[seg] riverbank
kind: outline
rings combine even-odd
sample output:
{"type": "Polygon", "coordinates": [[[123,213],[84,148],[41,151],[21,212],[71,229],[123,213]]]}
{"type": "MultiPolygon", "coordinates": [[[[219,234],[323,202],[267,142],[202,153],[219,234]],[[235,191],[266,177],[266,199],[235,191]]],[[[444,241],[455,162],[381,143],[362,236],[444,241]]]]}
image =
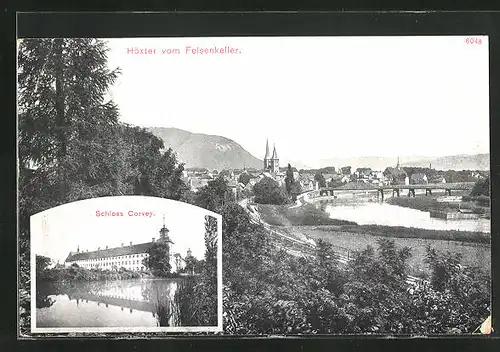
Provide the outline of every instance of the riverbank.
{"type": "Polygon", "coordinates": [[[306,203],[297,207],[291,207],[288,205],[280,205],[256,204],[255,207],[259,213],[261,220],[270,225],[277,226],[291,226],[324,225],[355,225],[356,223],[344,220],[332,219],[330,218],[328,213],[312,204],[306,203]]]}
{"type": "MultiPolygon", "coordinates": [[[[141,278],[155,278],[152,274],[146,271],[132,271],[125,269],[113,270],[88,269],[79,267],[67,267],[63,268],[57,268],[45,269],[39,273],[37,271],[37,281],[94,281],[119,280],[125,280],[141,278]]],[[[179,274],[172,273],[168,278],[180,278],[179,274]]]]}
{"type": "Polygon", "coordinates": [[[367,246],[378,247],[377,240],[390,237],[395,243],[397,247],[409,247],[412,255],[409,262],[412,275],[424,278],[428,277],[430,273],[430,269],[426,262],[426,247],[429,246],[439,251],[459,253],[462,258],[461,263],[466,266],[471,267],[479,267],[489,273],[491,265],[491,248],[490,243],[449,240],[443,234],[439,237],[431,231],[423,231],[419,233],[412,233],[411,230],[399,230],[402,232],[393,231],[395,228],[389,228],[386,233],[381,226],[377,229],[370,226],[341,226],[337,227],[325,226],[301,226],[299,227],[287,227],[287,233],[299,233],[316,241],[320,239],[326,241],[335,246],[340,247],[352,252],[364,250],[367,246]],[[408,237],[400,236],[407,231],[408,237]]]}
{"type": "Polygon", "coordinates": [[[360,225],[351,221],[335,219],[330,218],[328,213],[321,208],[308,203],[298,207],[293,207],[273,205],[265,205],[259,204],[255,207],[259,214],[261,220],[270,225],[281,227],[294,228],[316,226],[325,231],[339,231],[353,233],[366,234],[376,236],[395,238],[415,238],[435,240],[457,241],[460,242],[490,244],[491,236],[489,233],[480,232],[445,230],[435,230],[412,227],[396,226],[374,225],[360,225]]]}
{"type": "Polygon", "coordinates": [[[394,238],[413,238],[433,240],[453,241],[474,244],[474,243],[486,245],[490,245],[491,241],[491,237],[490,233],[462,231],[434,230],[410,227],[400,227],[377,225],[355,225],[321,226],[296,226],[290,228],[300,232],[311,230],[319,230],[331,233],[344,232],[349,233],[394,238]]]}
{"type": "Polygon", "coordinates": [[[472,213],[480,215],[490,219],[490,207],[488,206],[481,205],[476,201],[445,202],[439,202],[437,196],[425,196],[421,195],[414,197],[397,197],[389,198],[385,201],[389,204],[418,210],[428,212],[456,212],[466,209],[472,213]]]}

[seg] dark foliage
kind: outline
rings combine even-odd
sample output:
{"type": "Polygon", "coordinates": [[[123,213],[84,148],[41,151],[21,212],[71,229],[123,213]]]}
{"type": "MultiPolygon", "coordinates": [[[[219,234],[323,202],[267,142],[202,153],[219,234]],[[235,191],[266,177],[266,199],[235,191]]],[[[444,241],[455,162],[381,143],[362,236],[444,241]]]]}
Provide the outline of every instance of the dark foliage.
{"type": "Polygon", "coordinates": [[[170,244],[157,241],[147,251],[148,255],[143,261],[144,266],[150,270],[154,276],[161,277],[170,277],[171,273],[170,255],[170,244]]]}
{"type": "Polygon", "coordinates": [[[319,172],[315,174],[314,179],[319,183],[319,187],[326,187],[326,181],[322,173],[319,172]]]}
{"type": "Polygon", "coordinates": [[[29,276],[29,217],[41,211],[66,203],[95,197],[139,194],[180,199],[185,186],[181,179],[183,169],[172,150],[163,151],[163,142],[141,128],[118,123],[118,107],[111,101],[106,101],[106,93],[121,72],[117,69],[110,72],[107,65],[107,49],[104,41],[90,38],[78,39],[26,39],[19,45],[18,78],[19,136],[19,203],[20,301],[23,333],[27,326],[30,311],[29,296],[30,287],[29,276]]]}
{"type": "Polygon", "coordinates": [[[489,176],[484,179],[481,179],[477,181],[472,190],[470,194],[470,196],[477,197],[481,197],[481,196],[485,197],[489,197],[490,195],[490,178],[489,176]]]}
{"type": "Polygon", "coordinates": [[[257,183],[255,185],[253,189],[254,195],[254,202],[262,204],[285,204],[289,202],[289,199],[284,189],[277,182],[270,178],[264,177],[257,183]]]}
{"type": "Polygon", "coordinates": [[[429,265],[436,268],[436,275],[443,270],[448,274],[439,274],[441,279],[433,278],[432,282],[443,280],[450,289],[441,291],[441,286],[418,286],[412,288],[405,282],[411,253],[410,248],[396,248],[393,241],[384,239],[379,241],[377,250],[369,247],[355,255],[355,259],[345,265],[338,264],[335,253],[326,242],[318,241],[315,257],[297,257],[267,244],[267,235],[262,227],[250,223],[248,216],[242,208],[236,205],[229,205],[223,208],[224,270],[224,328],[226,333],[247,334],[280,334],[295,333],[308,334],[383,333],[408,334],[445,333],[457,328],[464,332],[472,332],[489,314],[489,288],[485,274],[472,270],[456,275],[453,262],[433,260],[429,265]],[[480,309],[476,309],[472,304],[477,304],[480,309]]]}

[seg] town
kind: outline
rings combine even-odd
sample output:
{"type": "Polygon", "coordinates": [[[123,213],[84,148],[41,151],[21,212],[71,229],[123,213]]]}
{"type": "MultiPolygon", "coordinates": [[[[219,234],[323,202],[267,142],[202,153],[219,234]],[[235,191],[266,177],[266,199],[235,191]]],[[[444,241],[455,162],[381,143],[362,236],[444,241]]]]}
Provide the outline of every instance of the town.
{"type": "MultiPolygon", "coordinates": [[[[465,170],[461,171],[451,170],[446,171],[433,169],[431,164],[426,168],[401,166],[398,157],[393,166],[388,165],[384,170],[374,170],[368,167],[359,167],[354,170],[349,166],[334,167],[330,166],[318,169],[297,169],[290,164],[293,174],[293,179],[300,185],[299,193],[317,190],[323,187],[338,188],[349,188],[362,189],[367,187],[363,185],[379,186],[400,185],[414,185],[447,183],[474,182],[488,177],[488,171],[476,170],[465,170]]],[[[188,167],[183,171],[183,180],[189,187],[191,191],[196,192],[218,177],[224,178],[234,198],[238,200],[250,196],[255,185],[265,177],[278,183],[281,188],[285,185],[286,173],[288,166],[280,166],[276,146],[274,146],[272,154],[269,153],[269,144],[267,140],[262,169],[250,168],[236,169],[210,170],[206,168],[188,167]]]]}

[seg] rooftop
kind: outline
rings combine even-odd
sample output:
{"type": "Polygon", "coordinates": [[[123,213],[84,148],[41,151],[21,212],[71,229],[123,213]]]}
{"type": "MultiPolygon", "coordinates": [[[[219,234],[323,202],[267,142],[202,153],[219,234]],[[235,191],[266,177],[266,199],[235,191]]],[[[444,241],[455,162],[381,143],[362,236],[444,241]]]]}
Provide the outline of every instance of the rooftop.
{"type": "Polygon", "coordinates": [[[70,262],[80,260],[98,259],[102,258],[119,256],[135,254],[144,253],[154,245],[154,242],[147,242],[149,243],[135,244],[137,245],[125,246],[89,252],[81,252],[77,253],[71,252],[66,259],[65,262],[70,262]]]}

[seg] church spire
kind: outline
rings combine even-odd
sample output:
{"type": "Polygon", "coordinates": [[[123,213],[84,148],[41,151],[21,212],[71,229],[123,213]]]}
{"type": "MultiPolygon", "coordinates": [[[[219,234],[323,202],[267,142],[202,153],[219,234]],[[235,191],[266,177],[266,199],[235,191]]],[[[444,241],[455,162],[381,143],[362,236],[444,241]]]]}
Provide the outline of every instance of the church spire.
{"type": "Polygon", "coordinates": [[[268,139],[266,139],[266,151],[264,159],[268,159],[269,157],[269,148],[268,139]]]}
{"type": "Polygon", "coordinates": [[[397,164],[396,168],[400,168],[400,164],[399,155],[397,159],[397,164]]]}
{"type": "Polygon", "coordinates": [[[278,159],[278,158],[275,145],[274,145],[272,157],[272,159],[278,159]]]}

